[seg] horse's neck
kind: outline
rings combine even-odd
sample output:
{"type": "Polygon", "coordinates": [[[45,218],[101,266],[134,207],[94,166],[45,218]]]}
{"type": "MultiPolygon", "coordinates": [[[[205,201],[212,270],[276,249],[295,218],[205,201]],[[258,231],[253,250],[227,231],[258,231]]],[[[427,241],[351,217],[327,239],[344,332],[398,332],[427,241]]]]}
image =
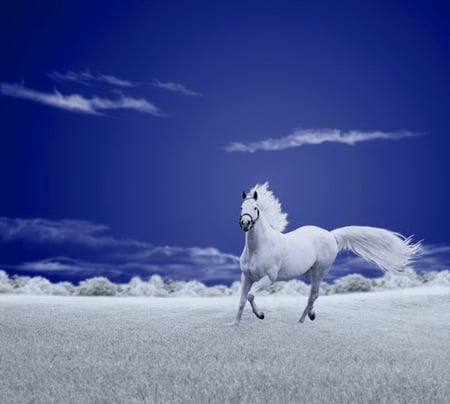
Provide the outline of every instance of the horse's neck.
{"type": "Polygon", "coordinates": [[[250,251],[254,251],[258,249],[263,247],[266,242],[274,237],[276,232],[268,223],[265,219],[263,215],[261,215],[252,230],[248,231],[246,234],[246,243],[247,247],[250,251]]]}

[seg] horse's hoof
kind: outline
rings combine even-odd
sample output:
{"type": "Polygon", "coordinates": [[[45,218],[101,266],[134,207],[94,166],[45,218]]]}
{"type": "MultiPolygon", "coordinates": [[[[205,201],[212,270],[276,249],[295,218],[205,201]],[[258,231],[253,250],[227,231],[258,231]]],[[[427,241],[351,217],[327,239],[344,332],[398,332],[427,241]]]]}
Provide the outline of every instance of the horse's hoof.
{"type": "Polygon", "coordinates": [[[262,320],[265,318],[264,313],[259,314],[261,315],[257,315],[258,318],[262,320]]]}
{"type": "Polygon", "coordinates": [[[311,313],[308,314],[308,315],[311,321],[314,321],[316,317],[315,313],[313,312],[311,313]]]}

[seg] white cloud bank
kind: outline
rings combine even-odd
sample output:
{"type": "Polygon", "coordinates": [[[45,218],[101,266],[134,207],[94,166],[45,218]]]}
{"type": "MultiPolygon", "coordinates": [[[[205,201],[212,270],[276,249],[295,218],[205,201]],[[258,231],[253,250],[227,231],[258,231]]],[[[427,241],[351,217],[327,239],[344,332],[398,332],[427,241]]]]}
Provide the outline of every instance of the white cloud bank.
{"type": "Polygon", "coordinates": [[[250,143],[234,142],[224,148],[228,152],[248,152],[252,153],[258,151],[276,151],[299,147],[306,145],[317,145],[326,142],[340,143],[348,145],[355,145],[356,143],[377,140],[394,140],[423,135],[423,133],[418,133],[407,131],[388,132],[378,131],[360,131],[354,130],[345,132],[338,129],[295,129],[292,133],[284,137],[278,138],[271,138],[250,143]]]}
{"type": "MultiPolygon", "coordinates": [[[[213,247],[158,246],[150,243],[128,238],[118,238],[113,236],[108,226],[80,220],[51,220],[39,218],[14,218],[0,217],[0,245],[8,243],[18,243],[27,258],[21,263],[9,265],[5,262],[0,262],[0,267],[7,269],[10,273],[21,272],[62,275],[79,279],[95,276],[106,276],[111,279],[128,279],[137,275],[144,277],[156,274],[178,280],[192,280],[219,283],[227,283],[240,278],[239,257],[233,254],[223,252],[213,247]],[[41,251],[38,257],[28,254],[26,249],[30,248],[41,251]]],[[[381,272],[377,267],[354,255],[342,253],[333,265],[326,280],[330,282],[356,272],[364,273],[368,276],[378,276],[381,272]]],[[[449,269],[450,255],[450,246],[425,244],[421,256],[412,264],[419,273],[449,269]]]]}
{"type": "Polygon", "coordinates": [[[155,80],[153,84],[156,87],[170,91],[175,92],[177,92],[184,95],[191,96],[202,96],[202,94],[191,90],[187,88],[183,85],[179,83],[170,82],[161,82],[157,80],[155,80]]]}
{"type": "Polygon", "coordinates": [[[32,101],[57,108],[73,112],[96,115],[101,115],[103,111],[109,110],[122,109],[132,110],[157,116],[164,116],[160,109],[150,102],[143,98],[138,98],[122,95],[114,99],[104,98],[95,96],[90,98],[85,97],[79,94],[64,95],[55,89],[53,93],[47,93],[27,88],[23,84],[0,82],[0,94],[11,97],[32,101]]]}
{"type": "Polygon", "coordinates": [[[18,242],[24,245],[35,244],[50,249],[55,256],[37,260],[30,260],[14,266],[4,266],[16,270],[35,272],[62,273],[79,276],[106,275],[110,277],[157,273],[177,279],[217,280],[234,279],[239,278],[239,258],[235,255],[222,252],[213,247],[156,246],[150,243],[126,238],[116,238],[109,234],[110,229],[106,226],[80,220],[65,220],[55,221],[39,218],[27,218],[29,219],[0,217],[0,242],[18,242]],[[71,248],[77,248],[77,258],[70,257],[71,248]]]}

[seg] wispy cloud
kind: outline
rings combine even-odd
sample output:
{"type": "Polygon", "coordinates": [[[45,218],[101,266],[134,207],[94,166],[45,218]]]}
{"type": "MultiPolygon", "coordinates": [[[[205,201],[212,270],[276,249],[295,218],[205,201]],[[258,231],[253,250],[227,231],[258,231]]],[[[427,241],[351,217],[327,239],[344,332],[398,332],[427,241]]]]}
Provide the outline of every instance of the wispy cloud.
{"type": "Polygon", "coordinates": [[[148,247],[148,244],[131,239],[117,239],[109,235],[109,227],[104,225],[81,220],[63,220],[55,221],[39,218],[16,218],[0,217],[0,241],[8,242],[11,241],[21,241],[29,243],[56,244],[71,243],[91,248],[108,247],[141,248],[148,247]]]}
{"type": "Polygon", "coordinates": [[[213,247],[156,246],[148,243],[132,239],[114,237],[110,235],[110,229],[106,226],[85,221],[69,220],[53,221],[40,218],[31,219],[9,218],[1,217],[0,222],[0,242],[19,242],[24,248],[28,245],[40,245],[46,251],[54,251],[53,256],[31,260],[15,265],[0,264],[6,268],[45,273],[62,273],[80,276],[107,275],[111,277],[158,274],[176,279],[186,280],[190,279],[207,280],[239,279],[239,260],[237,256],[222,252],[213,247]],[[77,258],[67,255],[76,247],[77,258]]]}
{"type": "Polygon", "coordinates": [[[155,80],[153,83],[154,86],[163,89],[174,92],[177,92],[184,95],[191,96],[202,96],[202,94],[191,90],[187,88],[183,85],[179,83],[170,82],[160,82],[159,80],[155,80]]]}
{"type": "Polygon", "coordinates": [[[88,262],[83,262],[63,256],[57,256],[59,257],[45,258],[47,259],[26,262],[18,265],[17,269],[33,272],[41,272],[62,273],[60,272],[69,273],[78,273],[81,271],[85,270],[88,272],[92,272],[91,264],[88,262]]]}
{"type": "MultiPolygon", "coordinates": [[[[134,82],[111,75],[107,75],[100,73],[92,73],[90,70],[78,71],[69,70],[64,73],[56,71],[47,74],[51,79],[57,82],[69,82],[81,84],[87,86],[91,86],[97,83],[102,83],[114,86],[123,87],[135,87],[143,83],[134,82]]],[[[154,80],[151,84],[156,87],[189,96],[201,96],[202,94],[189,89],[182,84],[169,81],[167,82],[162,82],[158,80],[154,80]]]]}
{"type": "Polygon", "coordinates": [[[2,268],[45,274],[69,275],[73,277],[107,276],[111,279],[116,278],[130,278],[137,275],[142,277],[146,277],[155,274],[176,280],[196,280],[212,282],[217,281],[230,281],[239,280],[240,276],[239,263],[237,256],[231,259],[221,257],[217,262],[217,256],[204,256],[204,260],[193,260],[188,249],[182,250],[175,256],[168,257],[164,260],[155,261],[133,260],[119,260],[103,256],[96,259],[80,259],[63,256],[58,256],[24,262],[14,265],[2,264],[2,268]]]}
{"type": "Polygon", "coordinates": [[[98,83],[104,83],[116,86],[123,87],[134,87],[136,84],[130,81],[119,78],[111,75],[107,75],[99,73],[92,74],[89,70],[81,71],[72,71],[70,70],[64,73],[56,71],[54,71],[48,74],[48,75],[52,80],[60,82],[66,82],[64,81],[73,82],[88,86],[92,85],[97,82],[98,83]]]}
{"type": "Polygon", "coordinates": [[[73,112],[96,115],[101,115],[103,111],[119,109],[124,109],[133,110],[157,116],[164,116],[160,109],[150,102],[143,98],[137,98],[121,95],[114,99],[104,98],[95,96],[90,98],[85,97],[79,94],[64,95],[55,89],[53,93],[47,93],[27,88],[22,84],[0,82],[0,94],[6,96],[28,100],[61,109],[73,112]]]}
{"type": "Polygon", "coordinates": [[[429,244],[422,247],[421,255],[414,266],[420,270],[433,270],[450,269],[450,246],[441,244],[429,244]]]}
{"type": "Polygon", "coordinates": [[[422,135],[424,134],[407,131],[388,132],[378,131],[360,131],[354,130],[345,132],[338,129],[295,129],[292,133],[284,137],[278,138],[271,138],[250,143],[234,142],[224,148],[229,152],[248,152],[252,153],[258,151],[277,151],[291,148],[300,147],[304,145],[317,145],[326,142],[342,143],[348,145],[355,145],[356,143],[382,139],[383,140],[393,140],[422,135]]]}

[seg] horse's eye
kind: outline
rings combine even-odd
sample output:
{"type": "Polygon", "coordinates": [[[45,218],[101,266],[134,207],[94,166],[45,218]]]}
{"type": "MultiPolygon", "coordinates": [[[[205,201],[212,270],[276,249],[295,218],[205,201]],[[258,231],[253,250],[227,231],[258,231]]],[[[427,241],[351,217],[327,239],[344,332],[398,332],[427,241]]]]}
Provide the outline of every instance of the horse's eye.
{"type": "Polygon", "coordinates": [[[254,209],[255,210],[257,210],[256,206],[254,209]]]}

